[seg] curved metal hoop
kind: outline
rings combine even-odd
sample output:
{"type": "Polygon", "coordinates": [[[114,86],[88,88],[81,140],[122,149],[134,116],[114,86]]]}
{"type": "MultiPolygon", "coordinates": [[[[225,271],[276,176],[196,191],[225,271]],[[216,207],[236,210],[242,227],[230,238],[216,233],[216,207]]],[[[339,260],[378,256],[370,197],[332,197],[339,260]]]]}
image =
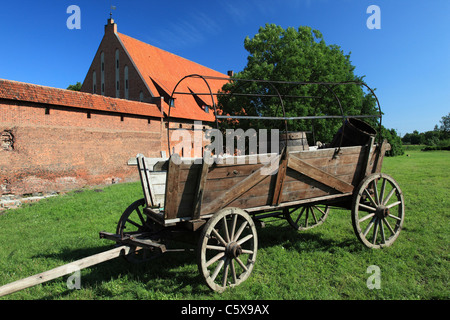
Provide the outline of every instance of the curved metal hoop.
{"type": "Polygon", "coordinates": [[[217,130],[218,128],[217,107],[215,102],[214,99],[214,95],[208,82],[205,76],[200,75],[196,74],[192,74],[186,76],[179,80],[177,84],[175,86],[170,97],[169,102],[168,118],[167,123],[167,132],[168,148],[169,156],[171,155],[170,134],[170,113],[172,105],[174,102],[174,95],[177,94],[176,90],[180,84],[182,82],[186,79],[191,78],[201,78],[205,83],[209,91],[209,92],[214,110],[215,119],[216,125],[217,130]]]}
{"type": "MultiPolygon", "coordinates": [[[[180,94],[203,95],[209,95],[211,99],[215,118],[216,128],[219,129],[219,119],[240,119],[238,118],[253,119],[284,120],[285,133],[289,132],[287,120],[310,119],[321,119],[342,118],[343,124],[341,137],[339,146],[336,151],[337,154],[341,148],[345,127],[345,121],[349,118],[361,118],[363,117],[380,118],[379,125],[380,129],[379,134],[379,142],[382,143],[382,127],[381,123],[382,115],[380,104],[378,98],[372,89],[365,83],[361,81],[329,82],[306,82],[284,81],[256,80],[211,76],[207,76],[196,74],[191,74],[180,79],[174,88],[170,97],[167,124],[168,128],[167,133],[169,155],[171,155],[170,136],[170,114],[175,95],[180,94]],[[257,94],[241,94],[234,91],[227,93],[213,93],[207,80],[215,80],[230,81],[268,84],[275,91],[276,95],[264,95],[268,97],[278,97],[283,115],[282,117],[242,116],[226,116],[217,114],[217,106],[213,96],[224,95],[232,96],[235,95],[260,96],[257,94]],[[301,85],[318,85],[323,87],[333,96],[337,103],[341,112],[340,116],[333,115],[323,116],[287,117],[283,98],[290,97],[324,99],[324,94],[319,97],[295,96],[282,95],[276,85],[278,84],[301,85]],[[345,114],[340,99],[333,89],[338,86],[343,85],[348,85],[350,84],[357,85],[366,87],[374,97],[378,107],[379,115],[360,115],[350,116],[345,114]],[[181,82],[190,78],[201,78],[207,86],[209,93],[178,92],[176,91],[181,82]]],[[[278,114],[278,107],[275,113],[278,114]]]]}

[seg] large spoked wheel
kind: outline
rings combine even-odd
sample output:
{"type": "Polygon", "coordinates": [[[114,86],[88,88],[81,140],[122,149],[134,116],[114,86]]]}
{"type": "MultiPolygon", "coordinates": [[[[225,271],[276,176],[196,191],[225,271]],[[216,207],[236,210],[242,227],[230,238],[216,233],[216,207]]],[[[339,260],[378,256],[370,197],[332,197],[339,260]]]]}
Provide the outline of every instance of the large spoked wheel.
{"type": "Polygon", "coordinates": [[[395,180],[387,174],[377,173],[366,177],[361,183],[354,195],[352,209],[352,222],[354,230],[359,240],[365,245],[370,248],[380,248],[390,246],[397,238],[401,230],[404,220],[404,198],[400,188],[395,180]]]}
{"type": "MultiPolygon", "coordinates": [[[[143,210],[146,206],[145,199],[141,199],[132,203],[123,213],[118,222],[116,230],[116,234],[120,235],[122,239],[131,236],[139,237],[140,234],[145,233],[154,233],[158,227],[155,222],[145,215],[143,210]]],[[[130,262],[135,263],[146,262],[153,256],[151,251],[148,249],[142,249],[138,247],[131,247],[130,253],[125,258],[130,262]]]]}
{"type": "Polygon", "coordinates": [[[301,231],[311,229],[318,226],[322,224],[328,216],[330,210],[327,205],[315,204],[317,205],[309,205],[298,208],[291,209],[285,208],[284,213],[286,219],[291,226],[296,230],[301,231]]]}
{"type": "Polygon", "coordinates": [[[256,260],[257,250],[258,245],[256,227],[251,217],[244,210],[237,208],[225,208],[213,215],[205,225],[200,236],[198,248],[198,265],[200,273],[204,278],[208,286],[213,290],[218,292],[222,292],[228,287],[237,286],[247,279],[251,273],[256,260]]]}

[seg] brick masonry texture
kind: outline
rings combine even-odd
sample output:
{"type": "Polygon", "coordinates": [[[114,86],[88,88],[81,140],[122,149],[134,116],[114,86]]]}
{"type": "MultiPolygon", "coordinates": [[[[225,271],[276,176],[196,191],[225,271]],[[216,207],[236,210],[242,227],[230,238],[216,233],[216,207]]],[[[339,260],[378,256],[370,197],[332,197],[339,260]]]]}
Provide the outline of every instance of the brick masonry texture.
{"type": "MultiPolygon", "coordinates": [[[[127,165],[128,160],[140,153],[148,157],[160,157],[162,151],[168,152],[166,121],[160,117],[152,117],[145,114],[161,114],[154,105],[132,101],[104,97],[90,94],[20,83],[14,81],[0,80],[0,133],[7,132],[5,136],[12,137],[11,148],[0,148],[0,194],[24,194],[62,192],[90,185],[100,185],[139,180],[136,168],[127,165]],[[107,103],[97,103],[93,107],[90,101],[98,98],[107,103]],[[68,95],[76,102],[68,103],[68,95]],[[143,114],[132,114],[136,110],[143,114]],[[112,104],[115,109],[107,109],[112,104]],[[149,110],[153,106],[156,112],[149,110]]],[[[192,129],[193,121],[179,121],[175,119],[170,122],[170,128],[192,129]]]]}
{"type": "Polygon", "coordinates": [[[142,118],[117,114],[102,114],[91,112],[88,119],[88,112],[53,107],[49,110],[39,104],[0,100],[0,132],[9,131],[14,139],[12,150],[0,149],[0,193],[29,194],[39,192],[59,192],[90,185],[105,184],[120,181],[135,181],[138,176],[135,168],[127,166],[128,159],[139,153],[152,157],[160,156],[163,131],[160,119],[142,118]]]}

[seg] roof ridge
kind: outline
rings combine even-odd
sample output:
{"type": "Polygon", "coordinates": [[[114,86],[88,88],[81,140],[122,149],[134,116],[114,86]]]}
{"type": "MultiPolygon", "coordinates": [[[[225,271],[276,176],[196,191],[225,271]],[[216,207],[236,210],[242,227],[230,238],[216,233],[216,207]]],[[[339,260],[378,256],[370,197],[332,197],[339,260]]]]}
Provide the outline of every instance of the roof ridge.
{"type": "Polygon", "coordinates": [[[179,55],[166,50],[156,46],[150,44],[130,36],[122,33],[117,32],[117,34],[119,37],[120,39],[120,36],[125,36],[131,39],[139,42],[145,45],[149,46],[165,53],[167,53],[171,55],[186,61],[190,63],[192,63],[196,64],[201,67],[209,69],[218,73],[223,73],[219,71],[218,71],[199,63],[188,59],[183,57],[179,55]]]}
{"type": "Polygon", "coordinates": [[[58,88],[28,83],[12,80],[0,79],[0,99],[23,101],[48,105],[61,106],[73,108],[104,111],[128,114],[132,114],[146,116],[161,117],[161,112],[156,104],[145,103],[132,100],[122,99],[84,92],[58,88]]]}

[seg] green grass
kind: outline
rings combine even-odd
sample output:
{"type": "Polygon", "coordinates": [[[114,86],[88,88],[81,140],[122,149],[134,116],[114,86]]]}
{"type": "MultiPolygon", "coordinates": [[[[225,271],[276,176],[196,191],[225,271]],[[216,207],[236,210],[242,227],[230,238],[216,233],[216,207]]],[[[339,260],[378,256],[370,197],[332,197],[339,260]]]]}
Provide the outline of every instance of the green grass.
{"type": "MultiPolygon", "coordinates": [[[[194,253],[168,253],[148,263],[142,264],[131,264],[120,258],[103,263],[81,271],[81,290],[67,289],[67,276],[9,295],[0,299],[79,299],[84,300],[133,299],[192,299],[239,299],[246,300],[273,299],[280,300],[305,299],[312,300],[335,299],[407,299],[449,299],[449,207],[450,176],[449,171],[450,155],[448,151],[423,152],[408,149],[408,155],[384,159],[383,172],[390,174],[399,184],[405,196],[406,210],[404,229],[392,247],[376,250],[365,248],[357,239],[352,230],[350,210],[333,210],[324,224],[312,230],[300,232],[294,231],[284,220],[266,221],[266,227],[258,230],[259,247],[256,265],[250,278],[240,286],[219,294],[210,292],[199,275],[194,253]],[[370,275],[366,269],[372,265],[379,266],[381,274],[380,289],[368,289],[366,282],[370,275]]],[[[33,275],[70,262],[112,248],[112,242],[99,239],[98,231],[113,232],[122,211],[142,194],[139,183],[106,186],[102,191],[87,189],[44,200],[38,203],[15,210],[7,210],[0,215],[0,285],[33,275]]]]}

